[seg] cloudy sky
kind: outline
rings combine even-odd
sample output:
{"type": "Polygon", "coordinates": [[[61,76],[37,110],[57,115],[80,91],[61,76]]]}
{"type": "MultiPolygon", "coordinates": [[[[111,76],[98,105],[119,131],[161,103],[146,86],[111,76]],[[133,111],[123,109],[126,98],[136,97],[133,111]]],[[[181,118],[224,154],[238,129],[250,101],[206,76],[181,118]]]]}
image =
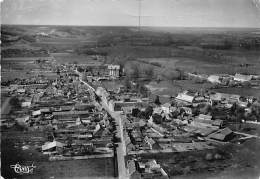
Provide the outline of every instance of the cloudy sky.
{"type": "MultiPolygon", "coordinates": [[[[134,26],[138,25],[138,0],[3,0],[1,7],[2,24],[28,24],[73,25],[102,25],[111,26],[115,25],[124,26],[134,26]]],[[[260,27],[260,0],[141,0],[142,10],[141,12],[142,16],[141,21],[143,26],[173,26],[196,27],[260,27]]]]}

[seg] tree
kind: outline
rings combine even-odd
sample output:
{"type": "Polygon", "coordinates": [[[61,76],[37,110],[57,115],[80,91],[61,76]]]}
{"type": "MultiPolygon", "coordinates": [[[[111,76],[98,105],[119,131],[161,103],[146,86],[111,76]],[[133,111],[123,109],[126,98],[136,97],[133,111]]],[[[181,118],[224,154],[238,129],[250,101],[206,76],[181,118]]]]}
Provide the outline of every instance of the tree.
{"type": "Polygon", "coordinates": [[[154,102],[156,105],[160,105],[161,103],[158,95],[157,95],[154,102]]]}
{"type": "Polygon", "coordinates": [[[140,74],[139,67],[138,68],[137,64],[133,64],[131,67],[131,69],[132,71],[130,75],[132,79],[133,78],[135,79],[139,78],[139,72],[140,74]]]}
{"type": "Polygon", "coordinates": [[[16,97],[14,97],[10,99],[10,104],[16,108],[22,107],[21,106],[19,99],[16,97]]]}
{"type": "Polygon", "coordinates": [[[129,78],[127,76],[124,81],[124,85],[127,90],[130,90],[131,88],[131,83],[129,78]]]}
{"type": "Polygon", "coordinates": [[[242,86],[246,88],[250,88],[251,87],[251,83],[248,81],[246,81],[242,83],[242,86]]]}
{"type": "Polygon", "coordinates": [[[141,111],[137,108],[133,108],[135,109],[132,109],[132,116],[137,117],[140,112],[141,111]]]}
{"type": "Polygon", "coordinates": [[[151,118],[150,117],[153,113],[153,107],[152,106],[148,106],[145,110],[144,113],[145,111],[145,118],[147,119],[151,118]]]}
{"type": "Polygon", "coordinates": [[[152,79],[154,75],[154,69],[151,67],[147,67],[144,72],[147,78],[148,78],[152,79]]]}
{"type": "Polygon", "coordinates": [[[184,71],[182,69],[176,68],[176,71],[179,73],[178,80],[184,80],[184,71]]]}
{"type": "Polygon", "coordinates": [[[102,101],[100,96],[99,96],[95,94],[95,100],[99,103],[102,101]]]}
{"type": "Polygon", "coordinates": [[[151,117],[153,117],[153,122],[156,124],[161,124],[163,120],[162,116],[158,114],[155,114],[151,117]]]}
{"type": "Polygon", "coordinates": [[[157,84],[161,82],[162,78],[162,76],[161,75],[157,75],[156,80],[157,84]]]}
{"type": "Polygon", "coordinates": [[[173,80],[178,80],[179,78],[179,72],[173,71],[170,71],[166,72],[164,76],[165,76],[165,78],[173,82],[175,81],[173,80]]]}
{"type": "Polygon", "coordinates": [[[148,92],[147,88],[143,85],[141,85],[143,84],[139,85],[138,91],[142,96],[147,97],[148,96],[148,92]]]}

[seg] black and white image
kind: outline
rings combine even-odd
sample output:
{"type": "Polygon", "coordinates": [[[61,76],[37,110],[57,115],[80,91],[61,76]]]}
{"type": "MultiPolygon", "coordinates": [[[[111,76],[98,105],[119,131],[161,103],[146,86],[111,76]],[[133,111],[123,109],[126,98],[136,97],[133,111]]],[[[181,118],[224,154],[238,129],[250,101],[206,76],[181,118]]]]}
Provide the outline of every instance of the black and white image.
{"type": "Polygon", "coordinates": [[[1,6],[1,132],[1,169],[0,178],[7,179],[231,179],[260,179],[260,0],[0,0],[1,6]]]}

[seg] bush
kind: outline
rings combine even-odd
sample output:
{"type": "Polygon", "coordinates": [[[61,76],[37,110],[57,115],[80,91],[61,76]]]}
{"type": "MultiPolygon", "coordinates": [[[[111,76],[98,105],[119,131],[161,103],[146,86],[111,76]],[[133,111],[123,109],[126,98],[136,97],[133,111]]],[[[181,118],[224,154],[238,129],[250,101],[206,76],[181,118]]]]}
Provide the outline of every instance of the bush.
{"type": "Polygon", "coordinates": [[[159,99],[159,96],[156,96],[154,103],[157,105],[160,105],[161,103],[159,99]]]}

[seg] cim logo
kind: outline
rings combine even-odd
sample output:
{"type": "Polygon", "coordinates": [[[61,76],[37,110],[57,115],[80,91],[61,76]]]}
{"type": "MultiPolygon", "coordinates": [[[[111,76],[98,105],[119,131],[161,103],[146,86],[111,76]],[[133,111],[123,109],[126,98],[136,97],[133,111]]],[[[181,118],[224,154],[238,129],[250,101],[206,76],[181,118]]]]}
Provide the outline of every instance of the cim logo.
{"type": "Polygon", "coordinates": [[[14,169],[15,173],[20,174],[32,174],[34,169],[37,167],[33,165],[35,164],[31,163],[33,164],[29,166],[21,165],[18,163],[14,165],[10,165],[10,167],[14,169]]]}

